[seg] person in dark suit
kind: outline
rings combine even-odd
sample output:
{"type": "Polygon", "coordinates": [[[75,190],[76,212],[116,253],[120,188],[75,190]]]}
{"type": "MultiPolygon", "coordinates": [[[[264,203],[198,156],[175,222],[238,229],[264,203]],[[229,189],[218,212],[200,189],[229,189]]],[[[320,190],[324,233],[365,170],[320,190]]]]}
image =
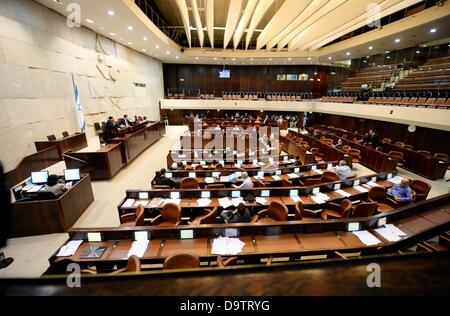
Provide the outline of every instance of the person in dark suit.
{"type": "Polygon", "coordinates": [[[104,129],[103,140],[106,142],[104,143],[109,143],[110,140],[117,137],[117,130],[119,127],[116,123],[113,117],[109,117],[104,129]]]}
{"type": "Polygon", "coordinates": [[[123,126],[127,126],[125,127],[131,126],[131,122],[128,118],[128,115],[125,114],[123,118],[121,120],[119,124],[123,126]]]}
{"type": "Polygon", "coordinates": [[[155,179],[155,185],[166,185],[172,187],[170,188],[174,188],[176,185],[176,183],[172,180],[166,177],[166,171],[165,169],[161,169],[159,173],[155,179]]]}
{"type": "Polygon", "coordinates": [[[226,224],[227,223],[246,223],[250,222],[251,218],[251,214],[249,210],[247,209],[243,203],[240,203],[235,211],[226,211],[222,212],[220,216],[226,224]]]}
{"type": "MultiPolygon", "coordinates": [[[[2,164],[0,162],[0,249],[6,246],[9,230],[10,225],[11,227],[11,197],[9,188],[6,183],[2,164]]],[[[6,258],[3,252],[0,250],[0,270],[8,266],[13,262],[13,258],[6,258]]]]}
{"type": "Polygon", "coordinates": [[[367,141],[371,143],[372,147],[374,147],[375,148],[380,146],[380,142],[378,134],[377,134],[372,130],[370,130],[368,134],[367,141]]]}

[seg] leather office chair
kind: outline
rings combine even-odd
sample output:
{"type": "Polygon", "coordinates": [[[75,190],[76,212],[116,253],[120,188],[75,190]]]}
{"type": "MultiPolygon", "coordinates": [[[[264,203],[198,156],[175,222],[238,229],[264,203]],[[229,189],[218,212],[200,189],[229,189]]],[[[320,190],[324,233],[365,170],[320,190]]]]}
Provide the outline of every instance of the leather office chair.
{"type": "Polygon", "coordinates": [[[56,136],[54,135],[51,135],[47,136],[47,139],[50,141],[55,141],[56,140],[56,136]]]}
{"type": "Polygon", "coordinates": [[[449,160],[449,156],[446,154],[441,153],[437,153],[433,156],[436,158],[443,161],[448,162],[449,160]]]}
{"type": "Polygon", "coordinates": [[[361,154],[360,150],[356,149],[350,149],[348,152],[348,154],[352,156],[352,163],[359,163],[359,162],[361,159],[361,154]]]}
{"type": "Polygon", "coordinates": [[[212,224],[216,223],[217,211],[217,207],[211,210],[209,209],[203,209],[204,215],[196,217],[194,220],[188,222],[189,225],[195,225],[208,224],[212,224]]]}
{"type": "Polygon", "coordinates": [[[392,141],[392,140],[388,138],[384,138],[383,137],[382,142],[391,143],[392,141]]]}
{"type": "Polygon", "coordinates": [[[62,132],[63,138],[69,137],[69,133],[67,131],[63,131],[65,132],[62,132]]]}
{"type": "Polygon", "coordinates": [[[397,141],[397,143],[396,141],[394,145],[401,147],[404,147],[404,143],[402,142],[397,141]]]}
{"type": "Polygon", "coordinates": [[[206,185],[205,188],[206,189],[223,189],[225,188],[225,184],[208,184],[210,185],[206,185]]]}
{"type": "Polygon", "coordinates": [[[411,145],[406,145],[406,143],[403,147],[403,148],[413,150],[413,146],[411,145]]]}
{"type": "Polygon", "coordinates": [[[194,169],[194,171],[203,171],[204,169],[202,165],[197,165],[194,169]]]}
{"type": "Polygon", "coordinates": [[[316,162],[320,162],[324,160],[324,155],[321,153],[320,153],[318,148],[311,148],[310,150],[311,152],[314,156],[316,162]]]}
{"type": "Polygon", "coordinates": [[[369,190],[368,195],[368,200],[371,202],[377,202],[378,204],[378,211],[383,213],[392,211],[394,209],[398,208],[399,204],[394,200],[388,197],[386,190],[384,187],[373,187],[369,190]]]}
{"type": "Polygon", "coordinates": [[[417,152],[421,154],[428,155],[426,156],[431,156],[431,153],[429,151],[423,150],[418,150],[417,152]]]}
{"type": "Polygon", "coordinates": [[[144,216],[145,210],[143,206],[139,205],[136,210],[137,211],[133,214],[134,213],[125,214],[121,216],[122,224],[120,225],[121,227],[136,226],[144,226],[144,216]]]}
{"type": "Polygon", "coordinates": [[[261,211],[258,213],[256,221],[262,223],[269,223],[281,221],[287,221],[288,217],[288,211],[287,207],[283,204],[279,202],[273,200],[270,204],[268,209],[261,211]]]}
{"type": "Polygon", "coordinates": [[[303,182],[303,186],[311,186],[315,185],[323,183],[322,182],[322,178],[308,178],[303,182]]]}
{"type": "Polygon", "coordinates": [[[189,178],[183,178],[180,183],[180,189],[199,189],[199,187],[198,182],[196,178],[191,178],[187,177],[189,178]]]}
{"type": "Polygon", "coordinates": [[[200,266],[200,260],[198,256],[195,252],[189,251],[185,251],[187,252],[181,252],[175,253],[166,258],[164,262],[164,266],[163,269],[165,270],[180,269],[192,269],[199,268],[200,266]]]}
{"type": "Polygon", "coordinates": [[[114,275],[127,272],[130,273],[136,273],[141,272],[141,264],[140,260],[137,256],[133,255],[134,256],[130,256],[128,259],[127,267],[120,269],[117,270],[109,274],[110,275],[114,275]]]}
{"type": "Polygon", "coordinates": [[[431,185],[423,181],[417,180],[412,180],[410,184],[411,189],[415,192],[415,202],[426,200],[427,197],[431,189],[431,185]]]}
{"type": "Polygon", "coordinates": [[[180,224],[181,222],[181,209],[179,205],[174,203],[168,203],[163,206],[163,208],[161,214],[151,220],[151,226],[176,226],[180,224]]]}
{"type": "Polygon", "coordinates": [[[402,165],[403,167],[404,160],[404,156],[402,152],[396,151],[390,151],[388,155],[389,157],[389,158],[397,160],[397,165],[401,167],[402,165]]]}
{"type": "Polygon", "coordinates": [[[350,215],[352,207],[352,202],[348,199],[343,199],[340,204],[332,203],[327,203],[326,207],[325,208],[322,212],[320,217],[324,220],[338,218],[348,218],[350,215]]]}
{"type": "Polygon", "coordinates": [[[215,170],[224,170],[224,166],[220,163],[219,163],[215,165],[215,170]]]}
{"type": "Polygon", "coordinates": [[[351,147],[347,145],[343,145],[345,146],[342,146],[341,150],[345,153],[348,153],[350,151],[351,147]]]}
{"type": "Polygon", "coordinates": [[[339,181],[339,175],[332,171],[324,171],[322,175],[321,180],[322,183],[333,182],[339,181]]]}
{"type": "Polygon", "coordinates": [[[333,139],[326,138],[322,141],[326,144],[329,145],[333,145],[333,139]]]}
{"type": "Polygon", "coordinates": [[[96,122],[94,124],[94,128],[96,132],[98,132],[102,130],[101,125],[100,127],[100,123],[96,122]]]}
{"type": "Polygon", "coordinates": [[[170,190],[171,188],[170,186],[166,185],[152,185],[152,189],[155,190],[170,190]]]}
{"type": "Polygon", "coordinates": [[[359,218],[372,216],[375,211],[377,210],[377,206],[378,206],[377,202],[363,202],[359,204],[353,209],[351,217],[355,218],[359,218]]]}
{"type": "Polygon", "coordinates": [[[295,205],[295,220],[300,221],[312,221],[317,220],[316,215],[316,213],[308,209],[305,209],[303,203],[300,201],[298,201],[295,205]]]}

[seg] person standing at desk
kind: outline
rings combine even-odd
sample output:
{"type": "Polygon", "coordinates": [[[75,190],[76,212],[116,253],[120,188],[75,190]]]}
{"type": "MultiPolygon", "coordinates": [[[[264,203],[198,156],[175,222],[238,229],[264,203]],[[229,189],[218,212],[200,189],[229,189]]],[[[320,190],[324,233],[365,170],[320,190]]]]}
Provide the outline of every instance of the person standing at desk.
{"type": "Polygon", "coordinates": [[[58,176],[53,174],[54,175],[49,175],[48,180],[47,178],[47,183],[45,186],[44,191],[53,193],[56,196],[58,196],[62,194],[66,191],[68,190],[68,188],[65,184],[59,183],[59,181],[58,176]]]}
{"type": "Polygon", "coordinates": [[[252,181],[250,177],[249,177],[247,172],[243,172],[242,175],[243,182],[240,186],[234,185],[233,186],[234,188],[241,189],[252,189],[254,186],[252,181]]]}
{"type": "Polygon", "coordinates": [[[251,218],[251,214],[249,210],[247,209],[243,203],[240,203],[235,211],[225,211],[220,214],[220,216],[224,221],[226,223],[246,223],[250,222],[251,218]]]}
{"type": "Polygon", "coordinates": [[[115,121],[113,117],[109,117],[107,122],[106,123],[104,131],[103,138],[104,142],[108,144],[110,140],[116,138],[117,136],[117,132],[118,126],[115,121]]]}

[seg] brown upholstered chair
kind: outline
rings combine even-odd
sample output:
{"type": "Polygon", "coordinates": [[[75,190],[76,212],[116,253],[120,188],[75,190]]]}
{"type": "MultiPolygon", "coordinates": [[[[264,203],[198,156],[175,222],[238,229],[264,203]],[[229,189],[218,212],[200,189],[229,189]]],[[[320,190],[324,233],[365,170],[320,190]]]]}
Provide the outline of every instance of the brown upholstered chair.
{"type": "Polygon", "coordinates": [[[152,185],[152,189],[157,190],[170,190],[171,188],[170,186],[166,185],[152,185]]]}
{"type": "Polygon", "coordinates": [[[180,183],[180,189],[199,189],[199,187],[198,182],[196,178],[191,178],[187,177],[189,178],[183,178],[180,183]]]}
{"type": "Polygon", "coordinates": [[[436,158],[440,160],[448,162],[449,160],[449,156],[446,154],[441,153],[437,153],[433,156],[436,158]]]}
{"type": "Polygon", "coordinates": [[[417,180],[412,180],[410,184],[411,189],[415,192],[415,201],[417,202],[421,201],[426,200],[427,197],[431,189],[431,185],[423,181],[417,180]]]}
{"type": "Polygon", "coordinates": [[[211,224],[212,224],[216,223],[217,211],[217,207],[213,209],[205,209],[203,210],[204,214],[201,216],[196,217],[194,220],[188,222],[190,226],[191,225],[211,224]]]}
{"type": "Polygon", "coordinates": [[[175,226],[180,224],[181,220],[181,209],[179,205],[174,203],[166,203],[163,207],[161,214],[151,220],[151,226],[175,226]]]}
{"type": "Polygon", "coordinates": [[[164,264],[164,270],[181,269],[192,269],[199,268],[200,266],[200,260],[198,256],[195,252],[189,251],[185,251],[187,252],[178,252],[171,255],[165,259],[164,264]]]}
{"type": "Polygon", "coordinates": [[[332,203],[327,203],[327,204],[324,210],[323,210],[321,214],[321,218],[325,220],[329,219],[338,218],[348,218],[350,215],[352,207],[352,202],[348,199],[343,199],[340,204],[332,203]]]}
{"type": "Polygon", "coordinates": [[[322,175],[321,180],[322,183],[333,182],[339,181],[339,175],[332,171],[324,171],[322,175]]]}
{"type": "Polygon", "coordinates": [[[413,146],[412,145],[408,145],[406,143],[403,147],[403,148],[413,150],[413,146]]]}
{"type": "Polygon", "coordinates": [[[386,190],[384,187],[380,187],[376,186],[371,188],[368,193],[368,200],[371,202],[377,202],[378,204],[378,211],[383,213],[392,211],[394,209],[398,208],[399,204],[394,200],[388,197],[386,190]]]}
{"type": "Polygon", "coordinates": [[[224,166],[220,163],[219,163],[215,165],[215,170],[224,170],[224,166]]]}
{"type": "Polygon", "coordinates": [[[308,178],[303,182],[303,186],[311,186],[315,185],[323,183],[322,182],[322,178],[308,178]]]}
{"type": "Polygon", "coordinates": [[[382,142],[391,143],[392,140],[388,138],[384,138],[383,137],[382,142]]]}
{"type": "Polygon", "coordinates": [[[137,208],[135,214],[131,213],[122,215],[121,218],[122,223],[120,226],[124,227],[133,226],[144,226],[144,214],[145,208],[141,205],[140,204],[137,208]]]}
{"type": "Polygon", "coordinates": [[[310,150],[311,152],[314,156],[316,162],[320,162],[324,160],[324,155],[321,153],[320,153],[318,148],[311,148],[310,150]]]}
{"type": "Polygon", "coordinates": [[[283,204],[279,202],[273,200],[270,204],[268,209],[259,212],[258,215],[257,222],[265,223],[269,223],[281,221],[287,221],[288,217],[288,211],[287,207],[283,204]]]}
{"type": "Polygon", "coordinates": [[[359,204],[353,209],[351,217],[355,218],[366,217],[372,216],[377,209],[378,204],[376,203],[378,202],[363,202],[359,204]]]}
{"type": "Polygon", "coordinates": [[[327,138],[326,138],[322,141],[326,144],[329,145],[333,145],[333,139],[327,138]]]}
{"type": "Polygon", "coordinates": [[[197,165],[196,167],[195,165],[194,171],[203,171],[204,169],[202,165],[197,165]]]}
{"type": "Polygon", "coordinates": [[[398,141],[393,144],[400,147],[402,147],[404,146],[404,144],[405,143],[401,142],[398,141]]]}
{"type": "Polygon", "coordinates": [[[130,256],[128,259],[127,267],[120,269],[117,270],[109,274],[110,275],[114,275],[127,272],[130,273],[137,273],[141,271],[141,264],[140,260],[137,256],[133,255],[134,256],[130,256]]]}
{"type": "Polygon", "coordinates": [[[388,155],[389,157],[389,158],[397,160],[397,165],[399,166],[403,166],[404,160],[404,156],[402,152],[396,151],[390,151],[388,155]]]}
{"type": "Polygon", "coordinates": [[[314,217],[316,217],[316,212],[312,211],[308,209],[305,209],[303,203],[300,201],[298,201],[295,205],[295,220],[300,221],[311,221],[318,220],[314,217]]]}
{"type": "Polygon", "coordinates": [[[431,156],[431,153],[429,151],[423,150],[418,150],[417,152],[421,154],[422,154],[426,155],[431,156]]]}
{"type": "Polygon", "coordinates": [[[208,184],[210,185],[206,185],[205,188],[206,189],[223,189],[225,188],[225,184],[208,184]]]}
{"type": "Polygon", "coordinates": [[[342,146],[341,150],[345,153],[348,153],[351,148],[351,147],[347,145],[343,145],[345,146],[342,146]]]}
{"type": "Polygon", "coordinates": [[[361,154],[360,150],[356,149],[350,149],[348,152],[348,154],[352,156],[352,163],[359,163],[360,159],[361,161],[361,155],[359,154],[361,154]]]}
{"type": "Polygon", "coordinates": [[[218,256],[216,260],[217,262],[217,266],[223,268],[223,267],[232,266],[236,265],[238,258],[237,256],[231,257],[230,257],[224,261],[222,257],[220,256],[218,256]]]}

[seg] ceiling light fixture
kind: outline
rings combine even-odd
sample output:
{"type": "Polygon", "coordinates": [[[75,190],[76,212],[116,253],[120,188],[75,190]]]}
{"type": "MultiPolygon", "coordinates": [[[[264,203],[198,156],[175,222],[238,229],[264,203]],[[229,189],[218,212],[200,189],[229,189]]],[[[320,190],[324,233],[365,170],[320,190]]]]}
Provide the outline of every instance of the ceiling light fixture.
{"type": "Polygon", "coordinates": [[[149,39],[147,37],[143,37],[143,40],[146,41],[149,39]]]}
{"type": "Polygon", "coordinates": [[[131,31],[133,31],[133,26],[128,26],[128,30],[131,31]]]}
{"type": "Polygon", "coordinates": [[[113,10],[108,10],[108,15],[113,16],[115,15],[113,14],[115,14],[113,10]]]}
{"type": "Polygon", "coordinates": [[[352,53],[349,52],[347,52],[346,55],[348,56],[352,53]]]}
{"type": "Polygon", "coordinates": [[[430,31],[430,33],[434,33],[438,30],[436,28],[432,28],[430,31]]]}
{"type": "Polygon", "coordinates": [[[401,41],[398,37],[396,40],[395,38],[395,42],[398,43],[401,41]]]}
{"type": "Polygon", "coordinates": [[[116,36],[116,34],[111,32],[110,35],[112,36],[116,36]]]}
{"type": "Polygon", "coordinates": [[[373,49],[373,46],[369,46],[368,49],[371,50],[373,49]]]}

